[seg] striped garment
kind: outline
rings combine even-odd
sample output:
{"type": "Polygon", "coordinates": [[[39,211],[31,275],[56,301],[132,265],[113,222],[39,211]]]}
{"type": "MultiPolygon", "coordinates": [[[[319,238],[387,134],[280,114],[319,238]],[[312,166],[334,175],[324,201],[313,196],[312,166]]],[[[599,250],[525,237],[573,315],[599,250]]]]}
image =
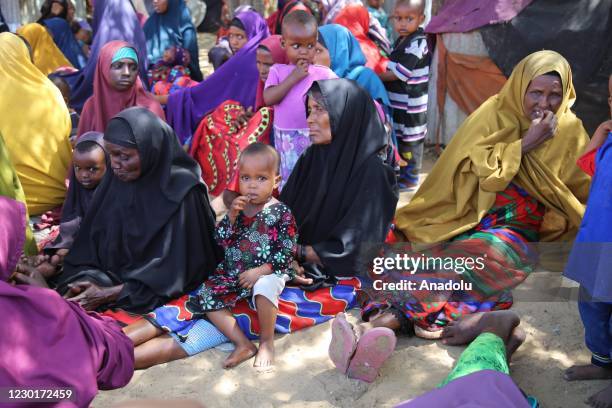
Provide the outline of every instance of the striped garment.
{"type": "Polygon", "coordinates": [[[391,61],[387,68],[397,76],[398,80],[385,83],[393,110],[394,127],[398,141],[411,142],[424,140],[427,130],[427,113],[430,55],[425,35],[421,27],[408,37],[400,37],[396,42],[390,57],[391,61]]]}

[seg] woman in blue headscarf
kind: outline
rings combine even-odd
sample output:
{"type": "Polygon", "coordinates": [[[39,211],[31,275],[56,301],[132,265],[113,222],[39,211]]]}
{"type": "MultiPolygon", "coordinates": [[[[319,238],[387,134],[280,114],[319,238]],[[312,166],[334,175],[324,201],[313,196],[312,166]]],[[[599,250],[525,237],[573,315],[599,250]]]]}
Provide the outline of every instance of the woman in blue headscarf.
{"type": "Polygon", "coordinates": [[[70,27],[70,24],[64,19],[60,17],[55,17],[46,19],[42,22],[50,31],[55,43],[62,52],[75,68],[82,69],[87,64],[87,58],[78,42],[74,36],[70,27]]]}
{"type": "Polygon", "coordinates": [[[187,50],[191,57],[191,61],[189,65],[190,75],[193,80],[198,81],[202,81],[203,77],[199,66],[198,49],[196,31],[194,26],[188,9],[183,0],[159,0],[154,3],[155,12],[149,17],[144,26],[148,55],[148,59],[151,63],[155,63],[162,59],[165,50],[173,46],[177,46],[187,50]]]}
{"type": "Polygon", "coordinates": [[[319,27],[319,40],[315,62],[317,64],[329,66],[340,78],[352,79],[369,92],[373,99],[388,108],[390,104],[387,92],[382,82],[372,69],[366,67],[366,58],[361,49],[357,40],[349,30],[343,26],[336,24],[330,24],[319,27]]]}

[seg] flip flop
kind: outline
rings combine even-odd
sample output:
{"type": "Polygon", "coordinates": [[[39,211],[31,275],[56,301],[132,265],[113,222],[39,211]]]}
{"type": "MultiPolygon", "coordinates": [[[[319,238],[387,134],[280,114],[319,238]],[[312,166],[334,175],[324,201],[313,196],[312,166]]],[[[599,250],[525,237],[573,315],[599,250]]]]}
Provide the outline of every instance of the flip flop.
{"type": "Polygon", "coordinates": [[[345,317],[344,313],[339,313],[331,323],[332,337],[328,353],[330,358],[336,367],[341,373],[346,374],[349,364],[349,362],[355,351],[357,344],[357,339],[352,327],[345,317]]]}
{"type": "Polygon", "coordinates": [[[396,345],[396,336],[392,329],[381,327],[377,327],[366,332],[360,339],[353,357],[350,362],[347,373],[350,378],[361,380],[370,383],[374,381],[378,375],[379,370],[387,359],[392,355],[396,345]]]}

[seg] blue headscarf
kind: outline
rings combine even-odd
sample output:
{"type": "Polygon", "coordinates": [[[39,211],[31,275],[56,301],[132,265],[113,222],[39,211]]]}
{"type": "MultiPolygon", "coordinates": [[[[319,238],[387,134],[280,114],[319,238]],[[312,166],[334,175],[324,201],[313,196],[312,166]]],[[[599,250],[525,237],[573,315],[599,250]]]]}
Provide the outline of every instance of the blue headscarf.
{"type": "Polygon", "coordinates": [[[198,49],[196,31],[191,18],[189,10],[185,4],[184,0],[169,0],[167,12],[163,14],[153,13],[147,20],[144,26],[149,62],[155,63],[162,59],[165,49],[171,46],[177,46],[188,50],[191,55],[191,61],[189,67],[192,79],[198,81],[202,81],[203,77],[199,66],[198,49]]]}
{"type": "Polygon", "coordinates": [[[580,283],[582,288],[592,297],[602,302],[612,302],[612,275],[609,270],[612,262],[612,132],[610,132],[606,141],[599,149],[596,155],[595,175],[592,181],[588,200],[584,216],[565,270],[565,276],[580,283]]]}
{"type": "Polygon", "coordinates": [[[366,59],[357,40],[349,30],[343,26],[336,24],[329,24],[319,27],[319,32],[330,55],[331,65],[331,69],[341,78],[351,79],[355,81],[370,93],[373,99],[388,107],[390,103],[387,92],[382,82],[372,69],[365,67],[366,59]]]}
{"type": "Polygon", "coordinates": [[[87,59],[81,47],[73,34],[69,24],[65,19],[58,17],[43,20],[43,24],[50,30],[55,43],[65,56],[75,68],[81,69],[87,64],[87,59]]]}

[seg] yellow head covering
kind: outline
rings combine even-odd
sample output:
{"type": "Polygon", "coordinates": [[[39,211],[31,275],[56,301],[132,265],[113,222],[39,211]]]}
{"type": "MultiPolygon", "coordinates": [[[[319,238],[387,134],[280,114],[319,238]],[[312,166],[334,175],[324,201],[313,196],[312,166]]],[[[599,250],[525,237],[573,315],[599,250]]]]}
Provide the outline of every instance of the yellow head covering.
{"type": "Polygon", "coordinates": [[[589,188],[590,178],[577,168],[576,161],[588,142],[588,137],[580,121],[570,110],[575,100],[571,69],[567,61],[558,53],[551,51],[540,51],[527,56],[515,68],[500,93],[490,98],[465,120],[410,203],[397,211],[397,225],[411,242],[427,244],[445,241],[476,226],[495,202],[496,194],[504,190],[510,182],[516,183],[547,208],[539,239],[546,241],[572,238],[580,224],[589,188]],[[521,156],[521,139],[532,121],[523,113],[523,99],[531,79],[552,71],[559,73],[563,87],[563,100],[557,112],[558,128],[554,136],[534,150],[521,156]]]}
{"type": "Polygon", "coordinates": [[[28,50],[24,42],[12,33],[0,33],[0,79],[0,109],[1,115],[0,130],[25,193],[28,210],[31,215],[37,215],[62,204],[66,190],[65,181],[72,151],[69,139],[71,124],[69,113],[59,89],[31,63],[28,50]]]}
{"type": "Polygon", "coordinates": [[[44,26],[36,23],[30,23],[18,29],[17,33],[24,37],[28,42],[32,49],[34,64],[44,75],[48,75],[61,67],[72,67],[72,65],[56,45],[53,39],[44,26]]]}

